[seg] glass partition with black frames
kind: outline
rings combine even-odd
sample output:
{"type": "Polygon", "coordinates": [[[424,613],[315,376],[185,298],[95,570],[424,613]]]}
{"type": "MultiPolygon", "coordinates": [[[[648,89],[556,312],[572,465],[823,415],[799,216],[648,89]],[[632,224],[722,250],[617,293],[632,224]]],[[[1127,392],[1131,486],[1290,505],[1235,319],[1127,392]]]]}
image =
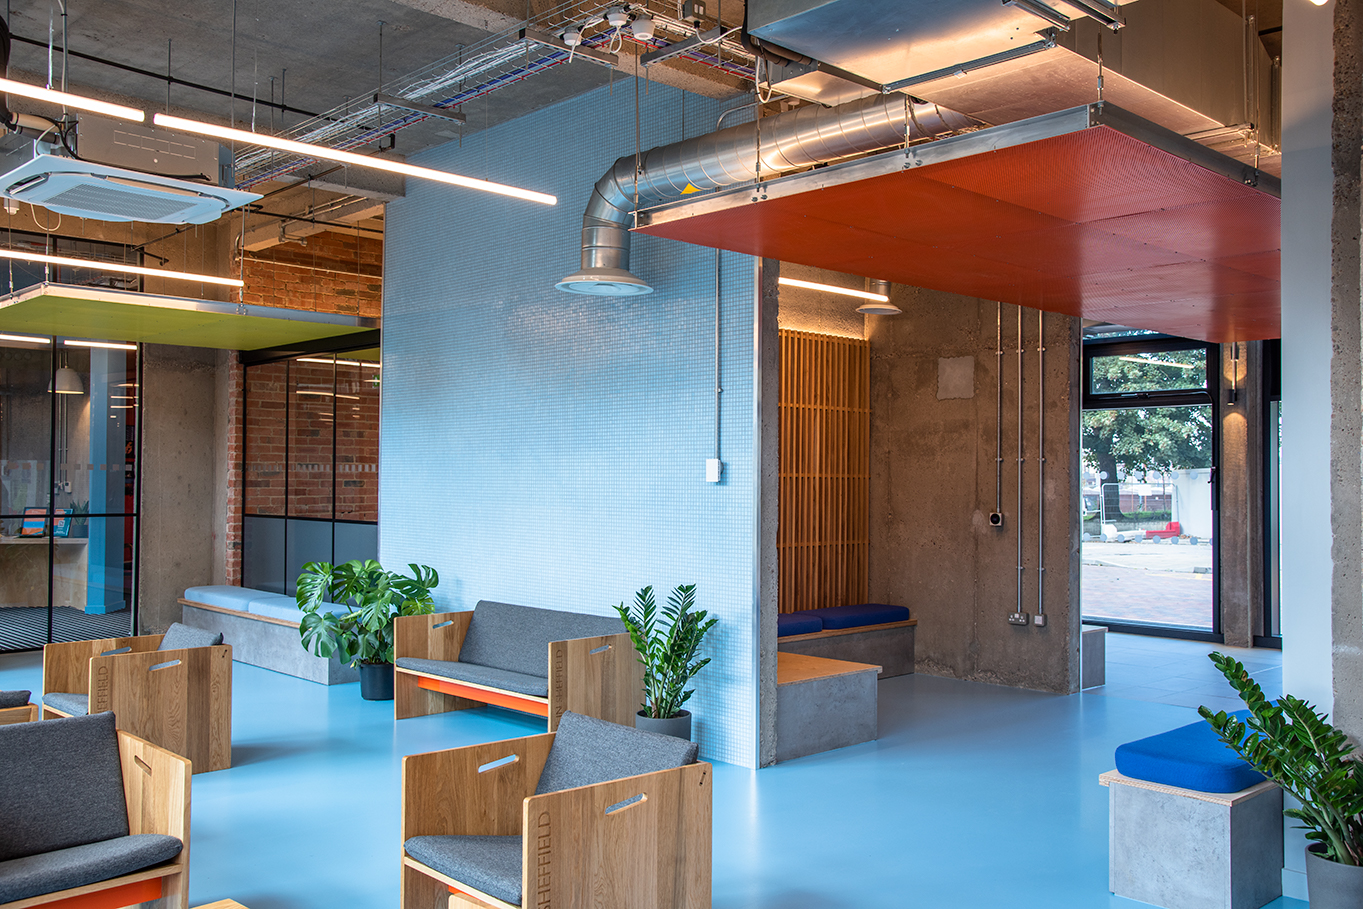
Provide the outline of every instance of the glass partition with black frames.
{"type": "Polygon", "coordinates": [[[139,351],[137,345],[72,338],[0,334],[0,651],[35,649],[49,642],[128,635],[135,626],[138,499],[139,351]]]}
{"type": "Polygon", "coordinates": [[[1084,622],[1126,631],[1221,641],[1217,580],[1218,489],[1216,480],[1217,402],[1213,392],[1219,368],[1218,348],[1198,341],[1148,335],[1084,341],[1081,429],[1081,609],[1084,622]]]}
{"type": "Polygon", "coordinates": [[[311,561],[339,562],[377,558],[378,446],[381,367],[374,352],[355,354],[314,354],[246,366],[244,382],[243,586],[291,595],[303,565],[311,561]]]}

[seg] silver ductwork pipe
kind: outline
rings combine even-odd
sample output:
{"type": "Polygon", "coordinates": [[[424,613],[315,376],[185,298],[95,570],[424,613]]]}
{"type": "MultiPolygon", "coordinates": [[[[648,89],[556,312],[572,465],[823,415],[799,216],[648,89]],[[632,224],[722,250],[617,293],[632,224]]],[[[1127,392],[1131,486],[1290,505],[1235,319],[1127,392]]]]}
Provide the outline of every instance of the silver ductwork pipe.
{"type": "Polygon", "coordinates": [[[657,148],[641,154],[636,186],[636,155],[620,157],[595,186],[583,218],[580,272],[563,279],[556,287],[569,292],[602,295],[650,294],[652,287],[629,272],[630,227],[635,206],[649,206],[681,196],[687,190],[708,190],[750,182],[780,173],[905,144],[906,140],[933,138],[981,125],[971,117],[928,103],[917,103],[901,93],[875,96],[830,108],[813,105],[657,148]]]}

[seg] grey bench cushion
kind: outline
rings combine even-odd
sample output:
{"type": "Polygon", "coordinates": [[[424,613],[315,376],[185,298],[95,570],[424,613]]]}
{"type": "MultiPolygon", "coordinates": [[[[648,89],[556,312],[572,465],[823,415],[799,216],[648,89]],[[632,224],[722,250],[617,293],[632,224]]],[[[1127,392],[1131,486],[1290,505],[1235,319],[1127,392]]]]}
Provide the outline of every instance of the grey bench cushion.
{"type": "Polygon", "coordinates": [[[105,712],[91,716],[0,726],[0,845],[0,862],[127,836],[129,831],[114,714],[105,712]]]}
{"type": "Polygon", "coordinates": [[[524,674],[465,662],[432,660],[417,658],[401,657],[395,662],[398,667],[444,677],[457,681],[467,682],[538,697],[548,697],[548,681],[545,677],[524,674]]]}
{"type": "Polygon", "coordinates": [[[695,762],[699,747],[690,741],[640,730],[565,711],[562,717],[536,789],[536,795],[684,766],[695,762]]]}
{"type": "Polygon", "coordinates": [[[460,662],[472,663],[529,675],[547,675],[548,647],[550,642],[623,633],[626,629],[619,617],[609,617],[481,601],[476,606],[459,654],[460,662]]]}
{"type": "Polygon", "coordinates": [[[169,861],[179,854],[183,848],[180,840],[171,836],[156,834],[142,834],[121,837],[0,862],[0,904],[103,881],[169,861]]]}
{"type": "Polygon", "coordinates": [[[223,635],[219,632],[186,626],[180,623],[172,623],[167,630],[158,649],[160,651],[184,649],[219,645],[223,643],[223,635]]]}
{"type": "Polygon", "coordinates": [[[88,694],[61,692],[52,692],[44,695],[42,700],[44,705],[55,709],[72,716],[83,716],[88,714],[88,694]]]}
{"type": "Polygon", "coordinates": [[[518,836],[420,836],[409,839],[403,846],[409,856],[439,872],[490,895],[519,906],[522,900],[522,838],[518,836]]]}
{"type": "Polygon", "coordinates": [[[4,709],[24,706],[28,703],[31,696],[31,691],[25,690],[16,690],[14,691],[0,691],[0,709],[4,709]]]}

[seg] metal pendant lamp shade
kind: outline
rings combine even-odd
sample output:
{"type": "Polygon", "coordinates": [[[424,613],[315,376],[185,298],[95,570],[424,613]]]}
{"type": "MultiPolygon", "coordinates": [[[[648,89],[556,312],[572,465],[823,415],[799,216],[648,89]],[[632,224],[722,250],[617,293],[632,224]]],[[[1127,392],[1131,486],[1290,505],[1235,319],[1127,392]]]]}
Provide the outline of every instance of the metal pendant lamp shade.
{"type": "Polygon", "coordinates": [[[866,290],[871,293],[879,294],[885,297],[884,301],[870,301],[858,307],[857,312],[869,315],[898,315],[902,313],[901,309],[889,301],[891,286],[889,281],[877,279],[868,279],[866,283],[866,290]]]}
{"type": "Polygon", "coordinates": [[[85,389],[83,383],[78,373],[74,369],[64,366],[57,370],[48,390],[59,394],[85,394],[85,389]]]}

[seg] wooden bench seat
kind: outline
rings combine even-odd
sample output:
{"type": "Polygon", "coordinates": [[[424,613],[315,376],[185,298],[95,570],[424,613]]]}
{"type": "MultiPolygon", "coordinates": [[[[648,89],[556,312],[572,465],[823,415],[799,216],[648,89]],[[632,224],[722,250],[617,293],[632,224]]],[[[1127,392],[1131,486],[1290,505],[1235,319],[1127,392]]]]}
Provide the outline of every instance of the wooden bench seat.
{"type": "Polygon", "coordinates": [[[818,632],[778,637],[777,645],[779,653],[796,654],[838,660],[872,663],[880,667],[879,679],[914,673],[914,638],[917,619],[848,628],[828,629],[818,632]]]}

